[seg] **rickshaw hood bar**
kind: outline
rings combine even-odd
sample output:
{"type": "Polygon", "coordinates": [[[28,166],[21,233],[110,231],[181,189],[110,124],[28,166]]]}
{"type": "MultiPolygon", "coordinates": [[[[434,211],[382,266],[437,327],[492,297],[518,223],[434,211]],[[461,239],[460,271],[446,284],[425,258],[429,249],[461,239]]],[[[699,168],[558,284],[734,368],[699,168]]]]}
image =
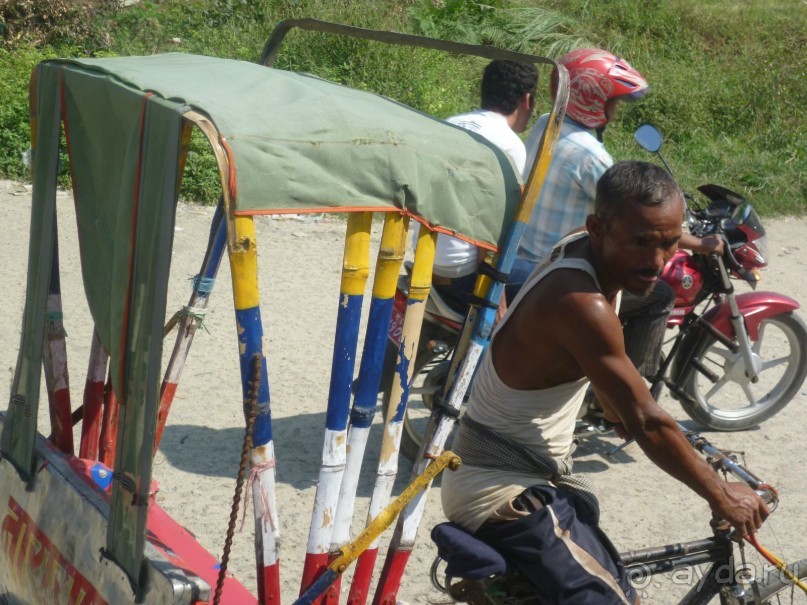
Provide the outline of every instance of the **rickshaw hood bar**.
{"type": "Polygon", "coordinates": [[[293,28],[365,39],[383,43],[424,48],[459,54],[476,56],[489,59],[501,59],[526,63],[543,63],[556,66],[556,61],[545,57],[513,51],[489,45],[477,45],[432,38],[392,31],[376,30],[348,25],[323,21],[311,18],[285,20],[278,23],[265,45],[259,64],[272,67],[285,37],[293,28]]]}

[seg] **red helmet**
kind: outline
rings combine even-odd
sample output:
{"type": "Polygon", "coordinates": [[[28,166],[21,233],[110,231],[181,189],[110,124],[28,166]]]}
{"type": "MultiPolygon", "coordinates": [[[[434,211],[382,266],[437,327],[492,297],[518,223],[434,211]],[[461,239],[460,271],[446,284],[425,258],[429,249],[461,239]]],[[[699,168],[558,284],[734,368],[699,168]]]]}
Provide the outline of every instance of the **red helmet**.
{"type": "MultiPolygon", "coordinates": [[[[603,50],[587,48],[573,51],[563,56],[560,61],[569,72],[570,86],[569,98],[566,112],[568,116],[588,128],[598,128],[604,126],[608,120],[605,111],[605,104],[609,99],[623,97],[632,100],[640,99],[646,94],[649,88],[645,79],[623,59],[603,50]]],[[[557,88],[557,78],[553,73],[552,84],[553,98],[557,88]]]]}

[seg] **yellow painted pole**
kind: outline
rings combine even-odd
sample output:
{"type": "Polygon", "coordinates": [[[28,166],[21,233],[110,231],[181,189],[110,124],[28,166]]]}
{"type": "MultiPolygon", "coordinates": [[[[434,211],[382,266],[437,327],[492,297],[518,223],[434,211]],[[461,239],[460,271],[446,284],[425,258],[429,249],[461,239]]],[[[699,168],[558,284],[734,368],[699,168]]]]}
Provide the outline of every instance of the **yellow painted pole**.
{"type": "Polygon", "coordinates": [[[279,567],[279,527],[275,491],[275,459],[271,428],[270,399],[266,359],[263,349],[263,334],[258,285],[257,243],[253,217],[232,216],[228,213],[228,231],[232,237],[228,244],[228,249],[231,271],[242,384],[242,401],[246,409],[247,404],[254,395],[250,392],[252,358],[258,354],[261,358],[261,376],[257,399],[257,410],[252,433],[252,448],[250,452],[250,470],[255,473],[255,479],[252,483],[252,493],[255,515],[255,541],[259,602],[267,603],[280,597],[279,567]]]}

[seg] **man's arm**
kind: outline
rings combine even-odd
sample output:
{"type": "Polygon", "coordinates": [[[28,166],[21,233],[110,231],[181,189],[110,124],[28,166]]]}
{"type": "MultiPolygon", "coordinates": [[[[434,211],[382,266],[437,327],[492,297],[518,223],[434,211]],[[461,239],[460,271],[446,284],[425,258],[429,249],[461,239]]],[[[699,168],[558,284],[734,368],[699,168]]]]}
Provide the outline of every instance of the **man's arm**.
{"type": "Polygon", "coordinates": [[[755,533],[769,513],[763,501],[749,488],[742,484],[725,482],[693,449],[673,418],[654,401],[640,375],[625,353],[620,323],[603,296],[589,293],[578,293],[566,296],[563,313],[567,315],[563,326],[554,330],[563,330],[568,349],[583,371],[591,380],[607,413],[622,424],[628,434],[634,438],[649,458],[664,471],[684,483],[708,502],[713,512],[730,523],[742,536],[755,533]]]}

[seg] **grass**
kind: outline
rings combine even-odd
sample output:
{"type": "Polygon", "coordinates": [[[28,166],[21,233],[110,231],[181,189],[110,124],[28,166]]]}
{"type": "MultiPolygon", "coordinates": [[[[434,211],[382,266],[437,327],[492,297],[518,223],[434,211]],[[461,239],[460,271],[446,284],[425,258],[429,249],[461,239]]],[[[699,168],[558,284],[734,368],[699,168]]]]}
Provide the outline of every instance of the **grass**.
{"type": "MultiPolygon", "coordinates": [[[[546,0],[540,4],[523,0],[493,0],[483,3],[467,0],[174,0],[146,1],[122,10],[105,0],[83,3],[81,10],[65,0],[7,0],[0,8],[0,31],[6,42],[0,50],[0,176],[22,179],[26,175],[20,159],[27,148],[27,78],[35,62],[53,56],[129,55],[179,51],[256,61],[271,30],[279,20],[308,16],[365,27],[409,32],[559,57],[570,48],[592,45],[607,48],[628,58],[649,80],[653,91],[642,102],[624,106],[606,134],[606,144],[616,159],[648,158],[632,140],[632,131],[643,122],[655,123],[665,136],[664,154],[684,189],[708,182],[720,183],[749,197],[763,215],[803,215],[807,210],[807,122],[802,118],[807,101],[807,54],[792,50],[807,47],[807,2],[772,0],[700,0],[645,0],[638,11],[636,0],[546,0]],[[28,7],[27,19],[20,19],[19,7],[28,7]]],[[[276,66],[308,72],[351,86],[384,94],[441,118],[475,107],[481,61],[295,30],[286,38],[276,66]]],[[[217,196],[215,165],[204,141],[195,138],[183,188],[184,197],[211,203],[217,196]]]]}

